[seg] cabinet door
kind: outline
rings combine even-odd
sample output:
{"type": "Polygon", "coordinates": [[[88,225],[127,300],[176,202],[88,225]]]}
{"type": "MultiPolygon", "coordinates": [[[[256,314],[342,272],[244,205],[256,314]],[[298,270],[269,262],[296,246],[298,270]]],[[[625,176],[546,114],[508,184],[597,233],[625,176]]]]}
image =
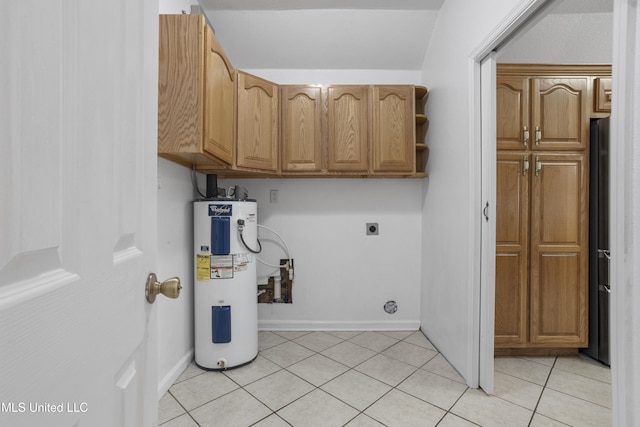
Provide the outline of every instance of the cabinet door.
{"type": "Polygon", "coordinates": [[[372,149],[373,159],[372,169],[374,173],[395,172],[415,173],[415,99],[413,86],[373,86],[372,107],[373,105],[372,141],[373,145],[372,149]]]}
{"type": "Polygon", "coordinates": [[[280,98],[281,102],[280,126],[281,155],[282,160],[281,167],[283,172],[322,172],[322,166],[322,89],[318,86],[281,86],[280,98]]]}
{"type": "Polygon", "coordinates": [[[527,342],[528,318],[528,296],[529,216],[529,193],[530,155],[499,151],[497,155],[496,198],[496,273],[495,296],[495,347],[522,347],[527,342]]]}
{"type": "Polygon", "coordinates": [[[204,26],[202,17],[195,15],[174,16],[163,15],[159,16],[159,79],[158,102],[158,153],[163,156],[169,156],[179,153],[199,153],[202,148],[202,133],[203,99],[204,93],[202,84],[203,70],[202,52],[204,48],[204,26]]]}
{"type": "Polygon", "coordinates": [[[588,203],[586,154],[540,154],[534,153],[534,172],[531,182],[531,220],[530,333],[530,339],[533,344],[554,347],[575,347],[586,346],[588,318],[587,308],[588,276],[588,203]]]}
{"type": "Polygon", "coordinates": [[[233,162],[233,150],[235,143],[235,132],[234,119],[235,105],[234,96],[235,88],[234,84],[235,72],[216,38],[208,26],[204,25],[205,30],[204,91],[204,150],[214,156],[223,160],[229,164],[233,162]]]}
{"type": "Polygon", "coordinates": [[[496,125],[497,147],[498,150],[510,149],[521,150],[527,149],[530,145],[532,134],[529,122],[529,79],[522,77],[513,77],[501,76],[497,78],[496,105],[496,111],[497,121],[496,125]]]}
{"type": "Polygon", "coordinates": [[[327,141],[327,167],[329,171],[362,172],[368,172],[369,167],[368,156],[368,130],[369,126],[368,115],[368,86],[328,86],[327,91],[327,126],[328,130],[327,141]]]}
{"type": "Polygon", "coordinates": [[[553,78],[537,78],[532,80],[532,115],[531,124],[534,128],[531,133],[534,144],[532,148],[536,150],[582,150],[588,147],[589,106],[588,79],[584,78],[557,79],[553,78]]]}
{"type": "Polygon", "coordinates": [[[238,72],[237,159],[236,163],[238,167],[272,171],[277,171],[278,165],[278,128],[277,124],[278,106],[278,94],[277,85],[244,72],[238,72]]]}

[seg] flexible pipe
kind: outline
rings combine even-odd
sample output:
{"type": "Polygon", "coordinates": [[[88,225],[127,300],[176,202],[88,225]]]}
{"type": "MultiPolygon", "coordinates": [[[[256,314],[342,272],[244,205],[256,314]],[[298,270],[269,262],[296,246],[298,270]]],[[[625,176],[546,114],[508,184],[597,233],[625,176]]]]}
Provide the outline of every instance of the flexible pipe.
{"type": "MultiPolygon", "coordinates": [[[[269,227],[263,225],[257,224],[257,228],[262,228],[269,231],[278,237],[282,242],[285,248],[285,252],[288,260],[288,268],[290,279],[293,280],[293,274],[291,258],[289,248],[284,238],[277,232],[273,229],[269,227]]],[[[278,265],[274,265],[266,262],[262,260],[258,256],[258,261],[265,265],[276,268],[280,268],[284,266],[279,264],[278,265]]]]}

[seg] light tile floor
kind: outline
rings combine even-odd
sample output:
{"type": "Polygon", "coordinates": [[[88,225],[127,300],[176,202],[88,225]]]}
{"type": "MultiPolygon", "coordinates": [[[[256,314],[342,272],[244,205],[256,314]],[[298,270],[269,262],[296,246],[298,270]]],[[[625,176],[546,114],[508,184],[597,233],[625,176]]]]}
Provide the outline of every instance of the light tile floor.
{"type": "Polygon", "coordinates": [[[253,362],[243,367],[222,372],[204,371],[192,363],[159,402],[159,422],[163,427],[196,426],[234,427],[239,426],[277,427],[282,426],[322,427],[341,426],[357,427],[380,426],[528,426],[611,426],[611,397],[610,372],[608,368],[585,357],[495,358],[495,394],[489,397],[481,390],[467,388],[463,379],[421,332],[277,332],[259,332],[259,355],[253,362]]]}

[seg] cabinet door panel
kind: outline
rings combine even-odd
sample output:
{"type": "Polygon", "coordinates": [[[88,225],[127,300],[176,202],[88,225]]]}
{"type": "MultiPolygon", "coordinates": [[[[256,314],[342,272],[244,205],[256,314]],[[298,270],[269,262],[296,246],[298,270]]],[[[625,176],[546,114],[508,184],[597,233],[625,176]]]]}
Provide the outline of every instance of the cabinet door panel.
{"type": "Polygon", "coordinates": [[[586,154],[542,154],[534,156],[539,172],[532,177],[531,186],[531,275],[530,279],[531,313],[531,323],[530,338],[533,343],[551,346],[578,346],[587,344],[588,238],[587,172],[586,154]]]}
{"type": "Polygon", "coordinates": [[[277,85],[267,81],[243,72],[238,72],[238,103],[237,166],[277,172],[278,161],[277,150],[278,139],[277,124],[278,104],[277,85]]]}
{"type": "Polygon", "coordinates": [[[526,343],[527,339],[528,312],[527,307],[528,303],[526,274],[523,278],[522,269],[523,262],[526,266],[526,258],[522,258],[522,253],[501,251],[496,253],[496,287],[495,310],[495,344],[496,348],[516,347],[526,343]]]}
{"type": "Polygon", "coordinates": [[[414,88],[410,86],[373,86],[373,172],[415,172],[415,135],[414,88]]]}
{"type": "Polygon", "coordinates": [[[529,211],[529,178],[530,172],[526,167],[531,156],[507,152],[498,152],[497,157],[496,194],[496,274],[495,297],[495,347],[516,347],[524,345],[527,340],[528,314],[528,299],[529,211]]]}
{"type": "Polygon", "coordinates": [[[281,91],[281,138],[282,172],[320,172],[323,166],[322,161],[322,91],[320,86],[282,86],[281,91]]]}
{"type": "Polygon", "coordinates": [[[583,150],[588,146],[589,109],[588,78],[561,79],[545,78],[532,79],[532,124],[535,128],[531,131],[534,142],[533,149],[538,150],[583,150]]]}
{"type": "Polygon", "coordinates": [[[579,279],[581,278],[579,252],[553,252],[549,250],[537,252],[537,279],[531,289],[532,307],[531,330],[532,342],[537,343],[574,344],[581,341],[580,336],[583,331],[580,318],[586,316],[586,310],[582,309],[582,303],[586,302],[580,292],[579,279]]]}
{"type": "Polygon", "coordinates": [[[522,77],[508,77],[500,76],[497,81],[496,102],[497,124],[496,130],[497,140],[497,149],[501,150],[506,149],[514,149],[521,150],[526,149],[530,142],[532,134],[529,123],[529,80],[522,77]],[[525,128],[529,133],[525,135],[525,128]]]}
{"type": "Polygon", "coordinates": [[[204,89],[202,85],[203,71],[203,61],[202,54],[204,40],[203,35],[204,28],[202,19],[197,16],[186,16],[179,19],[161,14],[159,21],[159,64],[158,153],[161,155],[179,153],[197,153],[201,151],[204,89]]]}
{"type": "Polygon", "coordinates": [[[367,172],[369,168],[367,143],[368,145],[368,86],[328,86],[327,91],[327,121],[328,127],[327,154],[327,165],[329,171],[352,171],[367,172]]]}
{"type": "Polygon", "coordinates": [[[234,84],[235,72],[210,28],[205,25],[205,59],[204,80],[205,84],[204,123],[204,150],[230,164],[233,160],[233,150],[235,143],[235,125],[234,117],[235,107],[234,94],[235,88],[234,84]]]}

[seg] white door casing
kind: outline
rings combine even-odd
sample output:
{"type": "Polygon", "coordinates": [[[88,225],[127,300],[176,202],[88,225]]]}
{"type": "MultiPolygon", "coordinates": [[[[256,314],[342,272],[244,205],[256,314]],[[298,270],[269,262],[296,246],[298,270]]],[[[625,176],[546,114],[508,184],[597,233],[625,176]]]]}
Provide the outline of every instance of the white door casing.
{"type": "Polygon", "coordinates": [[[156,263],[157,2],[146,0],[7,0],[0,3],[0,54],[4,61],[0,73],[0,425],[25,426],[150,426],[156,424],[155,311],[145,300],[144,283],[156,263]]]}

